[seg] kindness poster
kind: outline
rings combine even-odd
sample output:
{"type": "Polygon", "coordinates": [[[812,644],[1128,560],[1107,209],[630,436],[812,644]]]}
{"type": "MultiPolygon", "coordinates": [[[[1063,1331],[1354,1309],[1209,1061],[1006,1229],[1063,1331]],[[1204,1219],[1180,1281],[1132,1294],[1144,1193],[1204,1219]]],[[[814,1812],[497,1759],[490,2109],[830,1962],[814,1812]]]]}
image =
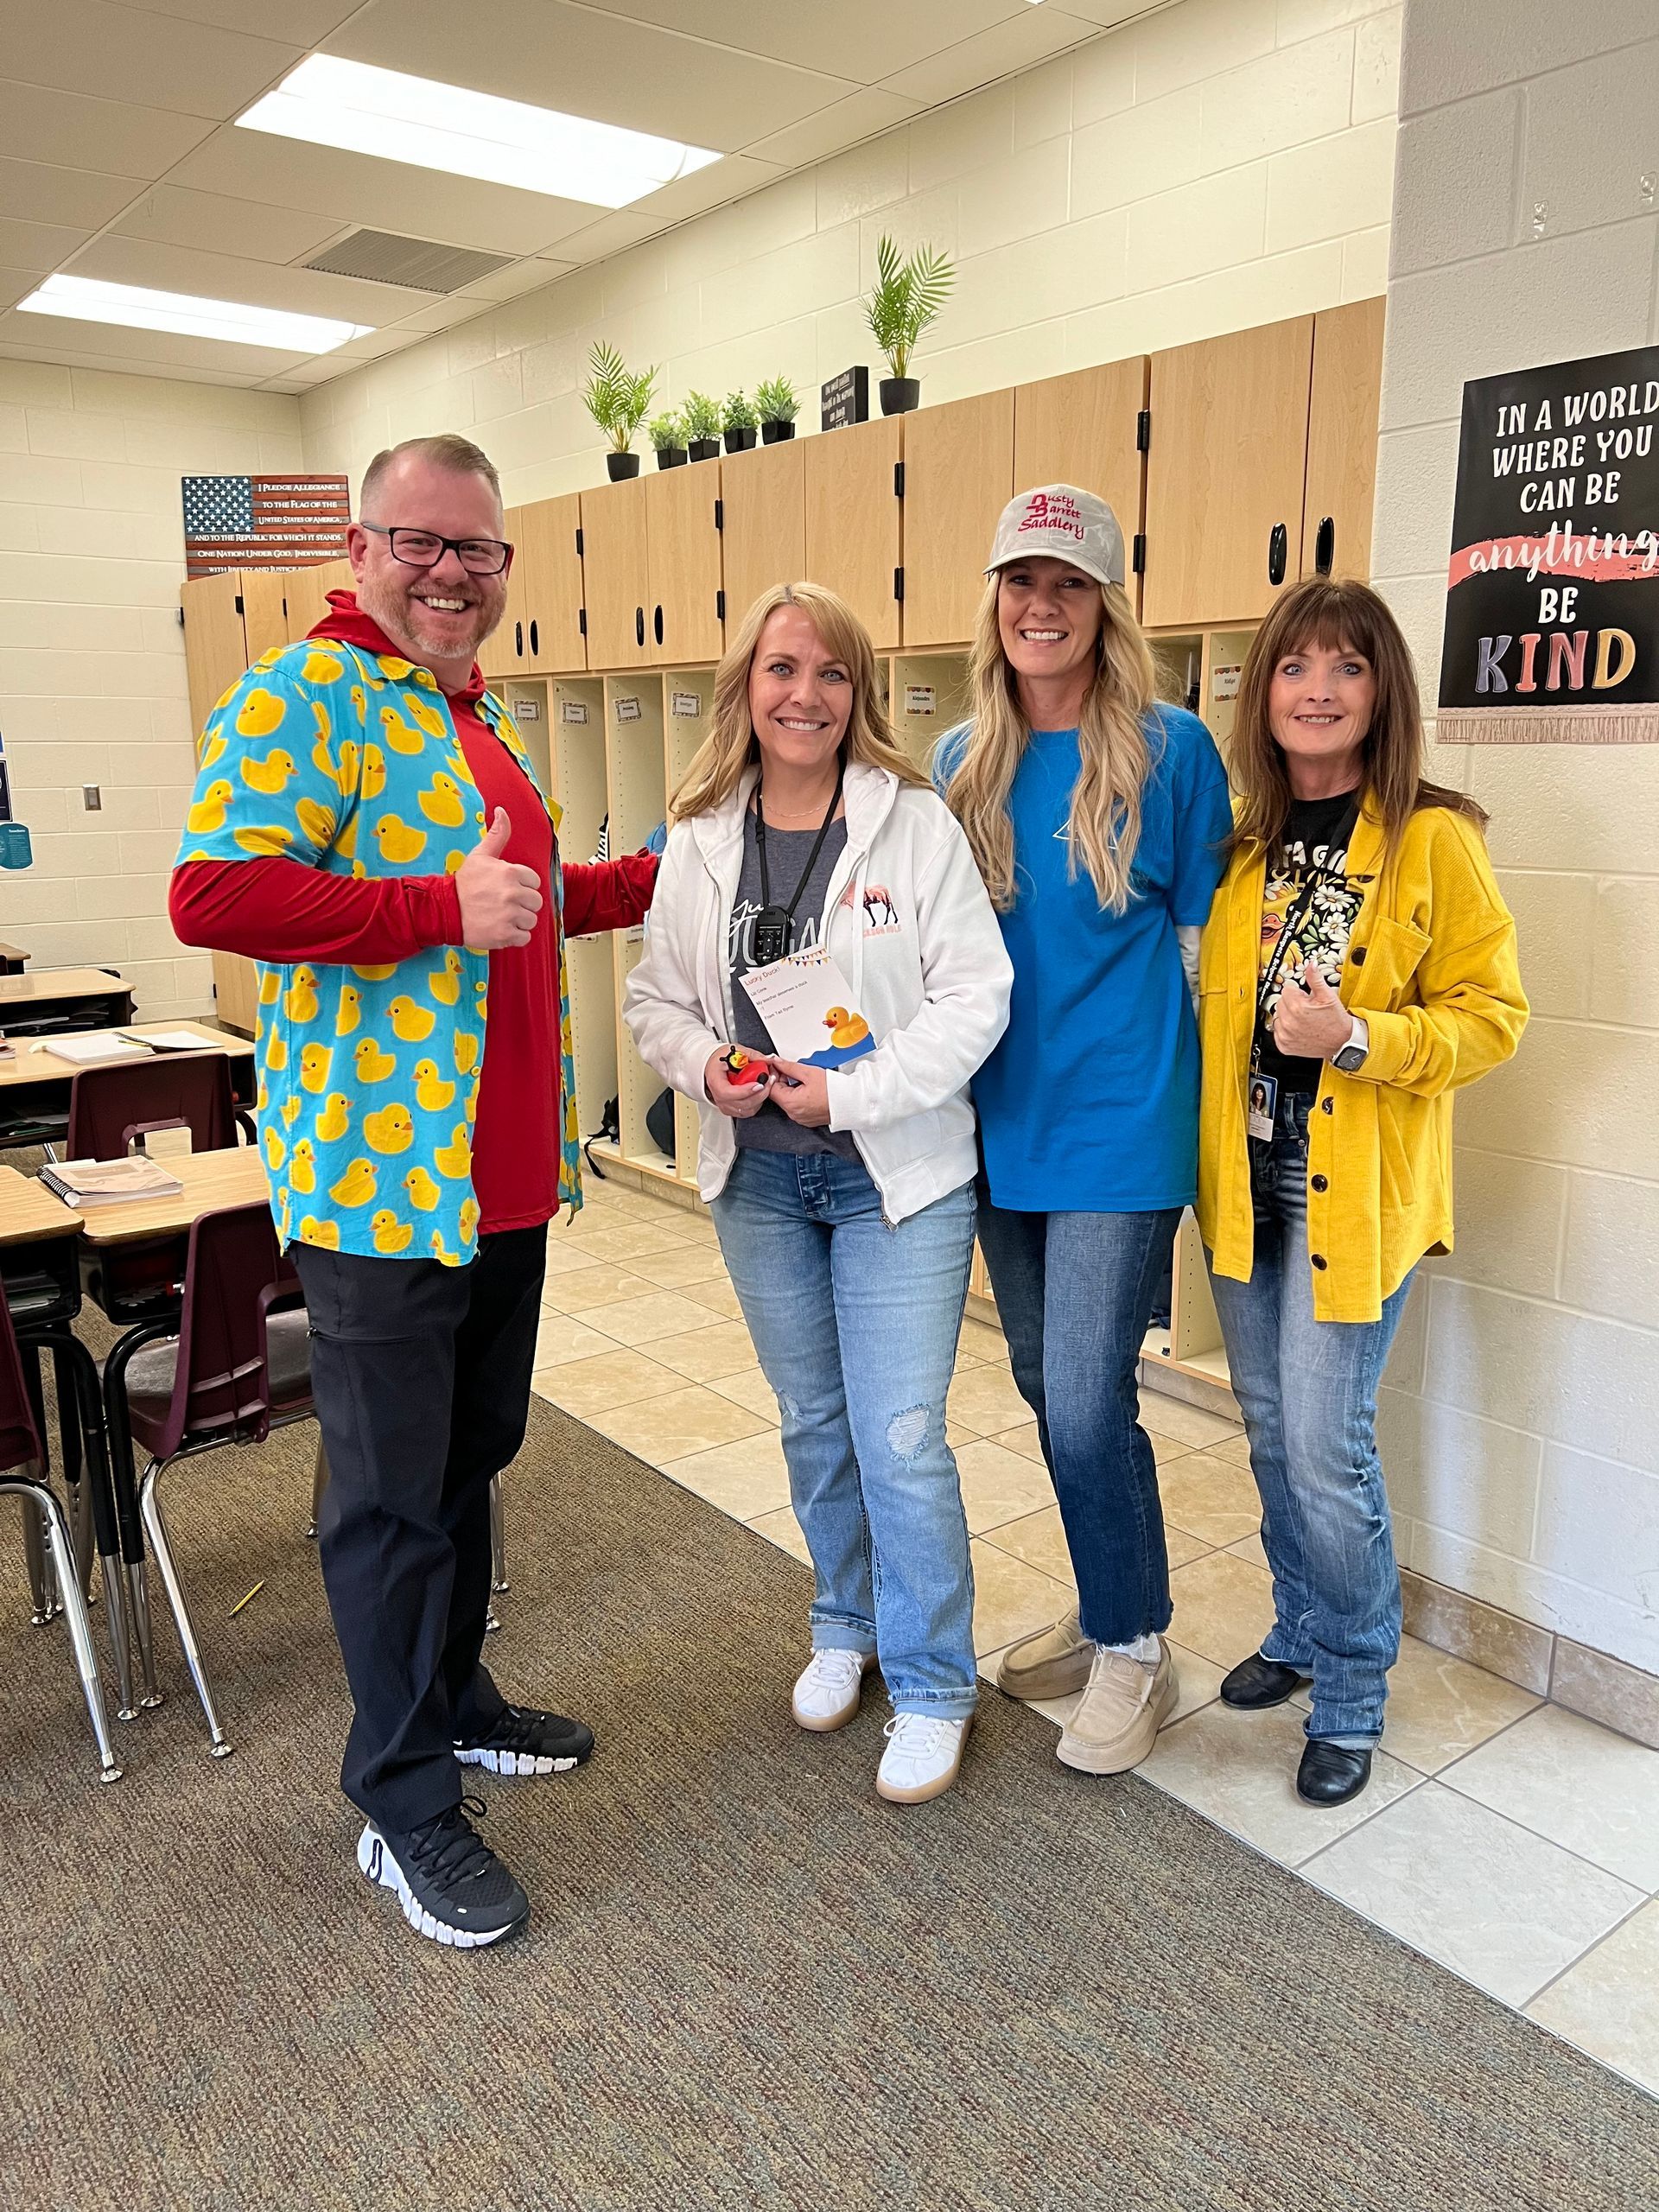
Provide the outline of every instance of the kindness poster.
{"type": "Polygon", "coordinates": [[[1438,735],[1446,741],[1596,743],[1659,742],[1659,459],[1654,449],[1659,416],[1659,346],[1465,383],[1444,634],[1438,735]]]}

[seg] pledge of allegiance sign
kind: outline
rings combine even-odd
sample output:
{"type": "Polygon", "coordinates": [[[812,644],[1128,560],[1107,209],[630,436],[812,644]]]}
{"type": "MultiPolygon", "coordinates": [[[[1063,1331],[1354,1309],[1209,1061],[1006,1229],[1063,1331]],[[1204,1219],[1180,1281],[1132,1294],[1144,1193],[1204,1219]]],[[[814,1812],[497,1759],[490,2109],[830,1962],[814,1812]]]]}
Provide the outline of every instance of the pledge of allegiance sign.
{"type": "Polygon", "coordinates": [[[1442,658],[1438,735],[1450,741],[1659,742],[1659,346],[1465,383],[1442,658]]]}

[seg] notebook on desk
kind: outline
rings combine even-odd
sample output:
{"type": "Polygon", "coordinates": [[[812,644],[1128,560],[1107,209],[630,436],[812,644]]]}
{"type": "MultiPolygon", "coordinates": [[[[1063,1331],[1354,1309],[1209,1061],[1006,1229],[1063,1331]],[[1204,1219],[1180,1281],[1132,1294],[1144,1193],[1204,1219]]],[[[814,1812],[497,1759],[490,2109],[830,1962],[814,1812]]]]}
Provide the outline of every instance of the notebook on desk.
{"type": "Polygon", "coordinates": [[[48,1053],[75,1066],[89,1066],[149,1056],[149,1047],[123,1036],[101,1033],[55,1034],[29,1047],[33,1052],[48,1053]]]}
{"type": "Polygon", "coordinates": [[[137,1198],[152,1198],[179,1194],[184,1187],[181,1180],[143,1154],[113,1160],[49,1163],[41,1169],[39,1180],[67,1205],[81,1209],[137,1198]]]}

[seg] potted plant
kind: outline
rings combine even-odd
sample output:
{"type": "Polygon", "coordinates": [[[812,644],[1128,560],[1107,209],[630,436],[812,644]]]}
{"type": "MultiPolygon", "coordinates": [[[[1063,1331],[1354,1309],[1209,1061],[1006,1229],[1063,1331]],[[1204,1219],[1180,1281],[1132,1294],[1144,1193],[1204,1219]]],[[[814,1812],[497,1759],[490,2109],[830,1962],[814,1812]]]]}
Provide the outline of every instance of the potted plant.
{"type": "Polygon", "coordinates": [[[687,435],[689,458],[694,462],[714,458],[720,453],[721,409],[718,403],[708,395],[694,391],[688,393],[683,411],[687,435]]]}
{"type": "Polygon", "coordinates": [[[582,395],[584,404],[599,428],[611,439],[612,450],[607,455],[607,474],[613,481],[636,477],[639,468],[639,457],[631,451],[631,438],[646,416],[656,385],[656,368],[636,373],[628,370],[618,349],[604,341],[595,341],[588,359],[589,378],[582,395]]]}
{"type": "Polygon", "coordinates": [[[780,375],[758,384],[755,395],[755,405],[760,416],[762,442],[768,444],[791,439],[801,401],[792,382],[780,375]]]}
{"type": "Polygon", "coordinates": [[[655,451],[658,470],[687,464],[684,422],[679,411],[671,410],[653,418],[647,426],[647,435],[655,451]]]}
{"type": "Polygon", "coordinates": [[[892,238],[884,235],[877,246],[877,283],[864,302],[867,321],[890,367],[891,376],[880,381],[879,391],[884,416],[913,410],[919,404],[919,381],[909,375],[910,358],[919,334],[937,319],[954,283],[954,270],[949,257],[927,245],[919,246],[906,258],[902,258],[892,238]]]}
{"type": "Polygon", "coordinates": [[[755,445],[759,417],[753,403],[741,391],[728,395],[721,411],[726,452],[729,454],[750,449],[755,445]]]}

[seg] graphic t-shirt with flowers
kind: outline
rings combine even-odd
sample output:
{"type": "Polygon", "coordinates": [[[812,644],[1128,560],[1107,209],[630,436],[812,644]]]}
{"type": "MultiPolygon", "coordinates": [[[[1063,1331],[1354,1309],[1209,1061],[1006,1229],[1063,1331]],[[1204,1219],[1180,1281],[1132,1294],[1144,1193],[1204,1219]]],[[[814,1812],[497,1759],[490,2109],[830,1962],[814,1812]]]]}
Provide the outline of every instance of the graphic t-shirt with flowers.
{"type": "Polygon", "coordinates": [[[1268,1023],[1285,987],[1298,981],[1305,963],[1315,965],[1334,989],[1340,982],[1351,934],[1369,879],[1346,874],[1347,849],[1357,821],[1358,793],[1351,791],[1317,800],[1293,800],[1281,842],[1269,861],[1265,879],[1260,954],[1262,975],[1274,971],[1258,1007],[1256,1041],[1260,1071],[1278,1081],[1282,1092],[1317,1093],[1323,1064],[1319,1058],[1284,1055],[1275,1046],[1268,1023]]]}

